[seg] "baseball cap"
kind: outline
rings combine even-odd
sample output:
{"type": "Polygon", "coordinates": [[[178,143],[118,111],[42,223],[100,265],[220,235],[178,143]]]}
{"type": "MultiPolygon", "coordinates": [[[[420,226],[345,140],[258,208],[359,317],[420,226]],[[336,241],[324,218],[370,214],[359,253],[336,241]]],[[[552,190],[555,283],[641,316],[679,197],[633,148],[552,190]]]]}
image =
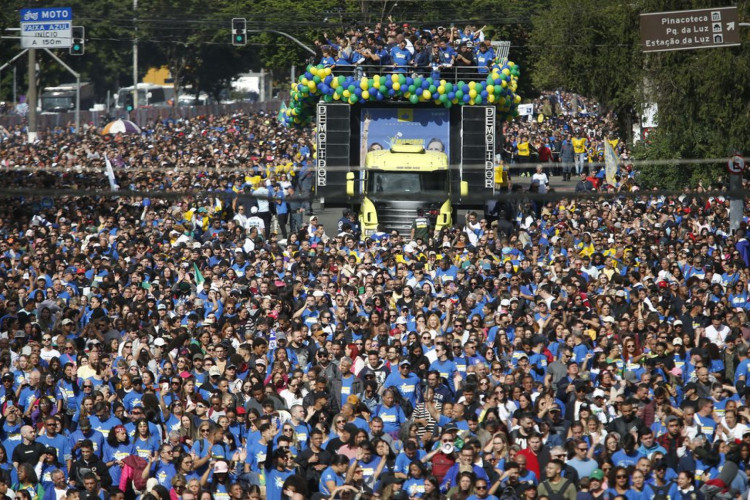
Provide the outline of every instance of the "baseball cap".
{"type": "Polygon", "coordinates": [[[159,347],[162,346],[166,345],[166,341],[163,338],[159,337],[154,340],[154,345],[159,347]]]}
{"type": "Polygon", "coordinates": [[[213,472],[216,474],[227,473],[228,473],[228,466],[226,462],[222,460],[218,461],[214,464],[213,472]]]}
{"type": "Polygon", "coordinates": [[[406,360],[402,360],[399,364],[399,366],[411,366],[411,364],[408,360],[404,359],[406,360]]]}
{"type": "Polygon", "coordinates": [[[601,389],[595,389],[593,392],[593,398],[600,398],[598,397],[604,398],[606,397],[605,392],[601,389]]]}
{"type": "Polygon", "coordinates": [[[74,323],[71,319],[67,318],[65,318],[62,322],[61,324],[64,326],[69,324],[73,324],[74,323]]]}
{"type": "Polygon", "coordinates": [[[683,345],[683,340],[679,337],[677,337],[673,339],[673,345],[683,345]]]}
{"type": "Polygon", "coordinates": [[[209,371],[209,376],[212,377],[217,376],[221,376],[221,370],[216,366],[212,366],[209,371]]]}
{"type": "Polygon", "coordinates": [[[601,481],[604,477],[604,473],[602,469],[596,469],[590,474],[589,478],[594,479],[601,481]]]}

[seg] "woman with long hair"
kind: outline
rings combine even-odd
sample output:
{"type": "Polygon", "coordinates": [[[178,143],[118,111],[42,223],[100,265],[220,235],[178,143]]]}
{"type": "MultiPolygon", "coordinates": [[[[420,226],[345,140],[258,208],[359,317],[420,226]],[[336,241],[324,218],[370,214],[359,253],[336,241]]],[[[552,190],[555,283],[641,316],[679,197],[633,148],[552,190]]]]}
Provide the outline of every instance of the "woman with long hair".
{"type": "Polygon", "coordinates": [[[615,466],[613,470],[610,473],[610,477],[608,482],[610,486],[604,495],[609,498],[615,498],[619,496],[630,498],[627,493],[628,493],[630,489],[628,468],[621,466],[615,466]]]}
{"type": "Polygon", "coordinates": [[[473,485],[476,479],[475,473],[468,471],[461,471],[456,479],[456,484],[450,486],[446,496],[448,500],[466,500],[474,494],[473,485]]]}
{"type": "Polygon", "coordinates": [[[38,477],[32,465],[28,463],[20,463],[18,467],[18,482],[14,484],[12,489],[17,493],[24,491],[29,495],[32,500],[41,500],[44,496],[44,489],[39,482],[38,477]]]}
{"type": "Polygon", "coordinates": [[[148,461],[158,452],[160,445],[158,436],[152,434],[147,420],[142,418],[135,421],[135,437],[133,443],[133,454],[138,456],[148,461]]]}

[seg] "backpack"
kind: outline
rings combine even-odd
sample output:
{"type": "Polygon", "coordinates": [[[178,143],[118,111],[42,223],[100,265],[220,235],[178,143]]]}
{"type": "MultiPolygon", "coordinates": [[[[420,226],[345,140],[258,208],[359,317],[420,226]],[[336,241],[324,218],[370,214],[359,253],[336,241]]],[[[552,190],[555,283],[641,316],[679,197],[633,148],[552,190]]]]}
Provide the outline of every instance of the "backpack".
{"type": "Polygon", "coordinates": [[[669,498],[668,493],[675,481],[668,481],[665,485],[660,487],[653,484],[647,484],[647,486],[651,488],[653,492],[652,500],[666,500],[669,498]]]}
{"type": "Polygon", "coordinates": [[[545,480],[539,485],[547,491],[549,500],[567,500],[564,493],[567,489],[572,483],[567,479],[563,478],[563,483],[559,490],[556,492],[553,490],[549,480],[545,480]]]}

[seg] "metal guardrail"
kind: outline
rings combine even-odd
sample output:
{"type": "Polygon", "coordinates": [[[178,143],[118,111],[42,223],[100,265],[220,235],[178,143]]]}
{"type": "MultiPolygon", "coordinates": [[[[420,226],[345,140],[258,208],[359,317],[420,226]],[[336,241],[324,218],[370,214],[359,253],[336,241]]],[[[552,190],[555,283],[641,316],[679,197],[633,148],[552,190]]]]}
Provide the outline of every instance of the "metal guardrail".
{"type": "MultiPolygon", "coordinates": [[[[374,75],[400,75],[409,76],[413,78],[420,77],[428,77],[432,75],[433,71],[431,67],[417,67],[413,66],[403,67],[397,67],[390,65],[338,65],[332,68],[332,72],[334,76],[351,76],[357,79],[364,77],[371,77],[374,75]]],[[[490,68],[485,66],[451,66],[453,67],[441,68],[439,71],[440,79],[452,83],[456,83],[459,81],[472,81],[485,80],[490,73],[490,68]]]]}
{"type": "MultiPolygon", "coordinates": [[[[236,113],[278,112],[280,108],[280,100],[273,100],[264,102],[239,102],[227,104],[215,104],[196,106],[140,108],[130,113],[117,110],[111,112],[110,119],[127,118],[140,125],[155,120],[184,118],[188,119],[203,115],[222,115],[236,113]]],[[[37,114],[37,126],[40,133],[56,128],[72,126],[75,118],[74,113],[37,114]]],[[[98,128],[106,125],[107,115],[106,111],[81,111],[81,120],[82,126],[88,124],[98,128]]],[[[27,124],[27,116],[10,115],[0,115],[0,125],[9,128],[27,124]]]]}

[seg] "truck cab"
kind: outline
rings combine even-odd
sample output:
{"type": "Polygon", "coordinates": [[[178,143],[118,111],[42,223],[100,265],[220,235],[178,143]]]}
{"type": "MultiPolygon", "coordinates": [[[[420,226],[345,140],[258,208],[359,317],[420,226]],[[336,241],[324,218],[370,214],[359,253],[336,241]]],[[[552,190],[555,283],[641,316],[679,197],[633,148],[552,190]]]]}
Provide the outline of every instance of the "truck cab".
{"type": "MultiPolygon", "coordinates": [[[[366,154],[364,168],[359,177],[352,171],[347,174],[347,196],[358,201],[353,208],[357,209],[364,239],[377,232],[379,225],[388,230],[396,230],[407,235],[420,207],[431,220],[433,228],[437,230],[451,226],[454,218],[451,200],[451,183],[448,157],[445,153],[436,151],[426,151],[422,145],[404,143],[393,145],[390,149],[372,151],[366,154]]],[[[468,186],[465,182],[461,184],[468,192],[468,186]]]]}

